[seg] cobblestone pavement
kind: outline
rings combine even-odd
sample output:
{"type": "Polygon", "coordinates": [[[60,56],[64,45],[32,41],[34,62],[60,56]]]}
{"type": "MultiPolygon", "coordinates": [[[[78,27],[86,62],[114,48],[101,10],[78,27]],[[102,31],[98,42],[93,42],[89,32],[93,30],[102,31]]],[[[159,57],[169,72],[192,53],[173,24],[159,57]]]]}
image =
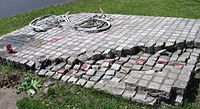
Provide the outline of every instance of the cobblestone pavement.
{"type": "Polygon", "coordinates": [[[164,17],[144,16],[116,15],[117,14],[107,15],[115,20],[111,21],[112,26],[109,30],[97,33],[88,33],[76,30],[71,27],[73,23],[82,21],[94,15],[93,13],[81,13],[79,14],[72,14],[68,16],[72,23],[71,23],[61,22],[62,27],[58,28],[56,27],[51,29],[46,32],[35,32],[28,26],[24,27],[1,37],[0,42],[0,51],[1,63],[8,63],[20,68],[30,69],[40,76],[48,76],[66,82],[80,85],[84,87],[90,87],[107,92],[114,95],[120,95],[131,100],[151,105],[162,101],[175,104],[182,105],[188,84],[194,74],[200,67],[198,60],[200,52],[200,31],[199,33],[200,20],[181,18],[164,17]],[[17,52],[14,54],[8,54],[5,48],[6,44],[12,44],[17,52]]]}

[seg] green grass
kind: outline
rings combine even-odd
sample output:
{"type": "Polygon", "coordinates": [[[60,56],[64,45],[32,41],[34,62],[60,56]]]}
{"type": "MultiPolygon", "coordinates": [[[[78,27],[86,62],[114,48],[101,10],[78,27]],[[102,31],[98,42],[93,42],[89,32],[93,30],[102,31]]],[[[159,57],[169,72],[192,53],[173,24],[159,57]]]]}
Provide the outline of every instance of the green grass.
{"type": "Polygon", "coordinates": [[[47,109],[47,108],[43,103],[39,101],[34,99],[25,98],[21,99],[23,100],[17,101],[16,106],[17,104],[18,109],[47,109]]]}
{"type": "MultiPolygon", "coordinates": [[[[99,7],[107,13],[125,14],[136,15],[159,16],[181,17],[186,18],[192,18],[196,19],[200,18],[200,0],[77,0],[74,2],[64,4],[31,11],[6,18],[0,19],[0,35],[7,33],[22,27],[28,24],[32,20],[36,17],[42,15],[51,13],[56,15],[66,13],[67,11],[71,11],[71,13],[88,12],[99,12],[99,7]]],[[[52,108],[57,109],[61,109],[66,108],[70,109],[73,107],[88,109],[96,109],[100,108],[107,109],[131,109],[140,108],[138,109],[144,108],[144,109],[148,108],[177,109],[181,107],[173,106],[161,105],[153,107],[150,107],[126,100],[122,98],[117,96],[113,96],[97,91],[93,89],[88,89],[82,88],[78,86],[66,84],[65,86],[57,85],[47,93],[48,94],[38,98],[25,98],[17,102],[17,106],[21,109],[29,109],[33,108],[40,109],[52,108]],[[43,106],[45,102],[47,105],[43,106]]],[[[192,86],[191,84],[188,92],[189,92],[186,96],[185,105],[181,108],[189,109],[193,108],[194,109],[200,109],[200,95],[198,94],[200,91],[199,85],[200,81],[199,73],[194,80],[193,78],[192,86]]],[[[4,72],[9,73],[9,68],[3,66],[4,72]]]]}
{"type": "Polygon", "coordinates": [[[62,14],[68,12],[66,11],[71,11],[71,13],[86,12],[99,12],[99,8],[101,8],[107,13],[127,14],[136,15],[160,16],[170,16],[177,17],[192,18],[196,18],[194,19],[200,18],[200,11],[199,13],[200,7],[200,0],[77,0],[74,2],[68,3],[56,6],[53,6],[37,10],[31,11],[2,19],[0,19],[0,35],[10,32],[28,24],[28,23],[36,17],[46,14],[50,13],[53,14],[62,14]]]}
{"type": "Polygon", "coordinates": [[[13,74],[17,74],[18,72],[19,75],[23,73],[21,72],[24,72],[24,70],[15,68],[13,66],[9,65],[0,65],[0,77],[13,74]]]}

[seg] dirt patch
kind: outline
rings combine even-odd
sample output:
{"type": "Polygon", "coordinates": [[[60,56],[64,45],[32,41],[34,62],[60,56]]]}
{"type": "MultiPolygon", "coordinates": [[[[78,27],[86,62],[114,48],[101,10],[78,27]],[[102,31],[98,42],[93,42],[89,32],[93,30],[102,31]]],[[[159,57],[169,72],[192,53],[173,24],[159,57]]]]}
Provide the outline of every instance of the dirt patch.
{"type": "Polygon", "coordinates": [[[3,109],[17,109],[16,105],[16,101],[26,96],[25,95],[24,93],[18,94],[16,94],[16,92],[15,88],[0,88],[0,105],[1,107],[0,108],[3,109]]]}
{"type": "Polygon", "coordinates": [[[12,87],[12,88],[18,84],[20,80],[20,75],[16,74],[10,74],[12,75],[8,75],[0,77],[0,88],[4,87],[8,88],[12,87]]]}

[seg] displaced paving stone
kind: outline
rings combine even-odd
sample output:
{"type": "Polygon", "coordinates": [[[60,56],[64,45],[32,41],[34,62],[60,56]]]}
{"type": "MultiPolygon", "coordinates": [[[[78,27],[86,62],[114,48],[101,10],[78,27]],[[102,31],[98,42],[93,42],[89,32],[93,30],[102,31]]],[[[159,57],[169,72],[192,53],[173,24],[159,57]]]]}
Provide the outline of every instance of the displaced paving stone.
{"type": "Polygon", "coordinates": [[[122,95],[123,91],[124,93],[125,87],[125,83],[123,82],[119,82],[113,89],[112,93],[115,95],[122,95]]]}
{"type": "Polygon", "coordinates": [[[119,70],[121,66],[118,64],[113,64],[111,67],[112,70],[114,70],[118,71],[119,70]]]}
{"type": "Polygon", "coordinates": [[[70,83],[71,83],[75,84],[78,80],[78,79],[74,77],[70,77],[67,82],[70,83]]]}
{"type": "Polygon", "coordinates": [[[114,77],[111,75],[104,75],[102,79],[103,80],[110,80],[114,77]]]}
{"type": "Polygon", "coordinates": [[[89,69],[86,73],[86,75],[91,76],[92,76],[97,72],[93,69],[89,69]]]}
{"type": "Polygon", "coordinates": [[[128,74],[131,70],[131,68],[122,67],[119,72],[124,74],[128,74]]]}
{"type": "Polygon", "coordinates": [[[134,95],[135,97],[136,91],[133,91],[125,90],[122,96],[127,99],[131,99],[134,95]]]}
{"type": "Polygon", "coordinates": [[[45,76],[47,76],[51,77],[56,73],[52,71],[47,71],[47,73],[45,73],[45,76]]]}
{"type": "Polygon", "coordinates": [[[62,74],[58,73],[56,73],[51,77],[54,79],[60,80],[59,79],[61,78],[62,74]]]}
{"type": "Polygon", "coordinates": [[[83,79],[79,79],[76,83],[78,85],[84,86],[87,81],[83,79]]]}
{"type": "Polygon", "coordinates": [[[87,82],[84,87],[89,88],[93,87],[95,83],[96,82],[88,81],[87,82]]]}
{"type": "Polygon", "coordinates": [[[132,100],[137,101],[143,103],[144,103],[145,100],[147,96],[147,93],[136,93],[136,94],[132,99],[132,100]]]}
{"type": "Polygon", "coordinates": [[[45,73],[48,71],[45,69],[43,69],[38,72],[38,76],[45,76],[45,73]]]}
{"type": "Polygon", "coordinates": [[[94,88],[99,90],[103,90],[104,85],[108,82],[105,80],[101,80],[95,84],[94,87],[94,88]]]}
{"type": "Polygon", "coordinates": [[[172,89],[171,85],[163,84],[160,88],[161,92],[162,90],[161,94],[158,95],[162,97],[162,98],[169,99],[171,94],[172,89]]]}
{"type": "Polygon", "coordinates": [[[146,89],[149,82],[150,81],[144,80],[140,80],[138,84],[138,90],[141,91],[145,90],[146,89]]]}
{"type": "Polygon", "coordinates": [[[61,80],[64,82],[68,82],[66,81],[71,77],[67,75],[63,75],[65,76],[62,76],[61,80]]]}
{"type": "Polygon", "coordinates": [[[181,95],[177,95],[176,100],[175,98],[175,103],[178,105],[183,105],[183,96],[181,95]]]}
{"type": "Polygon", "coordinates": [[[101,66],[101,67],[106,68],[110,67],[110,63],[108,62],[104,62],[101,66]]]}
{"type": "Polygon", "coordinates": [[[90,79],[90,81],[92,81],[96,82],[100,80],[101,78],[101,76],[92,76],[90,79]]]}
{"type": "Polygon", "coordinates": [[[176,80],[173,85],[173,87],[175,90],[177,94],[183,95],[185,90],[183,89],[186,89],[187,85],[187,82],[180,80],[176,80]]]}
{"type": "Polygon", "coordinates": [[[116,72],[115,70],[107,70],[105,74],[106,75],[110,76],[114,76],[116,72]]]}
{"type": "Polygon", "coordinates": [[[87,73],[84,71],[78,71],[75,75],[76,78],[80,78],[85,74],[87,73]]]}
{"type": "Polygon", "coordinates": [[[138,71],[142,69],[143,66],[141,65],[135,65],[131,68],[134,70],[138,70],[138,71]]]}

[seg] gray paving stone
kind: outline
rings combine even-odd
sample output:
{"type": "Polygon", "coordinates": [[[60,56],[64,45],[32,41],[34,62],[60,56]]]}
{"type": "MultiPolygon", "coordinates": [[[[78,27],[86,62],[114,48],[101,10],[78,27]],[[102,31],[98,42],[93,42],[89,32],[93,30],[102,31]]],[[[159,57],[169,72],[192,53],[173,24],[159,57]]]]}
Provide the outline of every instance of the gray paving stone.
{"type": "Polygon", "coordinates": [[[147,96],[147,93],[136,93],[136,94],[132,99],[132,100],[144,103],[145,100],[147,96]]]}
{"type": "Polygon", "coordinates": [[[158,83],[162,83],[164,79],[164,77],[155,76],[153,79],[153,81],[158,83]]]}
{"type": "Polygon", "coordinates": [[[141,79],[147,80],[150,81],[153,77],[153,75],[145,75],[147,74],[143,75],[141,79]]]}
{"type": "Polygon", "coordinates": [[[56,73],[52,71],[47,71],[49,72],[45,73],[45,76],[49,76],[50,77],[54,75],[56,73]]]}
{"type": "Polygon", "coordinates": [[[160,84],[155,82],[150,82],[148,86],[148,89],[154,90],[158,90],[160,88],[160,84]]]}
{"type": "Polygon", "coordinates": [[[79,79],[76,83],[78,85],[84,86],[85,85],[87,81],[83,79],[79,79]]]}
{"type": "Polygon", "coordinates": [[[163,84],[162,85],[160,88],[160,90],[163,92],[160,92],[159,96],[163,97],[161,98],[169,99],[171,94],[172,88],[172,86],[171,85],[163,84]]]}
{"type": "Polygon", "coordinates": [[[97,70],[95,71],[99,70],[100,66],[98,65],[92,65],[92,69],[97,70]]]}
{"type": "Polygon", "coordinates": [[[109,81],[110,82],[107,82],[103,88],[103,89],[105,92],[113,94],[114,88],[115,87],[116,87],[118,83],[113,82],[109,81]]]}
{"type": "Polygon", "coordinates": [[[121,67],[120,71],[119,72],[124,74],[128,74],[131,70],[131,68],[121,67]]]}
{"type": "Polygon", "coordinates": [[[47,70],[45,69],[43,69],[38,72],[38,76],[45,76],[45,73],[47,73],[47,70]]]}
{"type": "Polygon", "coordinates": [[[116,72],[115,70],[107,70],[105,74],[106,75],[110,76],[114,76],[116,72]]]}
{"type": "Polygon", "coordinates": [[[76,78],[80,78],[85,74],[87,73],[84,71],[78,71],[75,75],[76,78]]]}
{"type": "Polygon", "coordinates": [[[118,64],[113,64],[111,67],[112,70],[116,70],[116,71],[120,70],[121,66],[118,64]]]}
{"type": "Polygon", "coordinates": [[[105,62],[100,66],[104,68],[109,68],[110,67],[110,63],[109,62],[105,62]]]}
{"type": "Polygon", "coordinates": [[[178,76],[178,74],[174,73],[168,73],[167,77],[170,79],[176,80],[178,76]]]}
{"type": "Polygon", "coordinates": [[[131,99],[134,95],[135,97],[136,91],[133,91],[125,90],[123,94],[121,95],[125,98],[127,99],[131,99]]]}
{"type": "Polygon", "coordinates": [[[64,74],[56,73],[51,77],[54,79],[55,79],[59,80],[62,76],[64,74]]]}
{"type": "Polygon", "coordinates": [[[154,75],[155,73],[155,71],[153,70],[147,70],[149,71],[145,71],[144,70],[145,74],[150,75],[154,75]]]}
{"type": "Polygon", "coordinates": [[[86,73],[86,75],[91,76],[92,76],[97,72],[93,69],[89,69],[86,73]]]}
{"type": "Polygon", "coordinates": [[[91,81],[87,81],[87,82],[84,87],[89,88],[93,87],[95,83],[96,82],[91,81]]]}
{"type": "Polygon", "coordinates": [[[142,69],[143,66],[141,65],[135,65],[131,68],[134,70],[138,70],[138,71],[142,69]]]}
{"type": "Polygon", "coordinates": [[[122,95],[125,89],[125,83],[123,82],[119,82],[113,89],[112,94],[117,95],[122,95]]]}
{"type": "Polygon", "coordinates": [[[176,104],[179,105],[183,105],[183,96],[181,95],[177,95],[175,101],[176,104]]]}
{"type": "Polygon", "coordinates": [[[156,64],[153,69],[153,70],[157,71],[161,71],[164,66],[164,64],[156,64]]]}
{"type": "Polygon", "coordinates": [[[78,79],[74,77],[70,77],[67,82],[70,83],[71,83],[75,84],[78,80],[78,79]]]}
{"type": "Polygon", "coordinates": [[[141,91],[145,90],[146,89],[149,82],[150,81],[144,80],[140,80],[138,84],[138,90],[141,91]]]}
{"type": "Polygon", "coordinates": [[[173,85],[173,87],[175,90],[177,94],[183,95],[185,90],[183,89],[186,89],[187,85],[187,82],[180,80],[176,80],[173,85]]]}
{"type": "Polygon", "coordinates": [[[142,69],[142,71],[147,71],[152,69],[152,67],[150,66],[144,65],[142,69]]]}
{"type": "Polygon", "coordinates": [[[68,58],[67,62],[72,65],[75,65],[73,64],[77,63],[77,57],[73,57],[73,56],[69,58],[68,58]]]}
{"type": "Polygon", "coordinates": [[[136,87],[138,80],[139,79],[135,79],[130,77],[125,77],[125,81],[123,82],[127,83],[125,84],[132,87],[136,87]]]}
{"type": "Polygon", "coordinates": [[[111,75],[104,75],[102,79],[103,80],[110,80],[114,77],[111,75]]]}
{"type": "Polygon", "coordinates": [[[94,87],[94,88],[99,90],[103,90],[104,85],[108,82],[105,80],[101,80],[95,84],[94,87]]]}
{"type": "Polygon", "coordinates": [[[167,74],[168,73],[163,71],[161,72],[156,72],[155,75],[158,76],[165,77],[167,74]]]}
{"type": "Polygon", "coordinates": [[[91,77],[92,76],[84,75],[81,77],[86,80],[89,80],[91,77]]]}
{"type": "Polygon", "coordinates": [[[130,68],[134,65],[128,62],[126,63],[122,66],[129,68],[130,68]]]}
{"type": "Polygon", "coordinates": [[[114,77],[110,80],[113,82],[119,83],[121,79],[116,77],[114,77]]]}
{"type": "Polygon", "coordinates": [[[144,73],[143,71],[131,71],[130,74],[126,75],[129,77],[129,76],[137,79],[141,78],[144,73]]]}
{"type": "Polygon", "coordinates": [[[61,80],[64,82],[68,82],[66,81],[71,77],[67,75],[63,75],[65,76],[62,76],[61,80]]]}
{"type": "Polygon", "coordinates": [[[90,81],[92,81],[96,82],[100,80],[101,78],[101,76],[92,76],[90,79],[90,81]]]}

